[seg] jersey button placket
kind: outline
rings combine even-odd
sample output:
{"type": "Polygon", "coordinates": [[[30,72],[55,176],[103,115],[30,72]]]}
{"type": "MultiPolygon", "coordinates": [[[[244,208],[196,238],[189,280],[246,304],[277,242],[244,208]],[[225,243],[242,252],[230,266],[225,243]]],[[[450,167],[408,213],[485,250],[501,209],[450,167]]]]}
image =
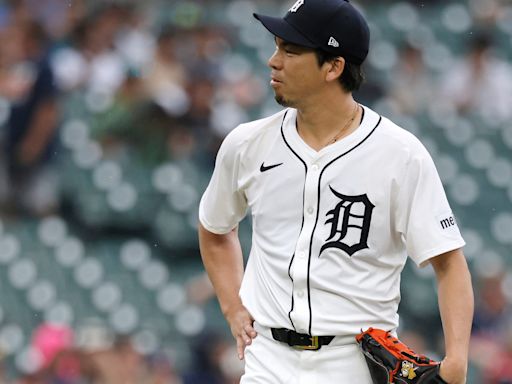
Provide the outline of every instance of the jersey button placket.
{"type": "Polygon", "coordinates": [[[294,308],[291,314],[294,324],[296,328],[309,329],[309,322],[310,312],[308,296],[308,277],[309,271],[308,269],[311,238],[316,219],[315,215],[318,202],[317,189],[318,188],[319,168],[318,164],[314,163],[308,167],[306,175],[304,195],[304,224],[298,240],[296,251],[296,257],[293,263],[293,284],[294,308]]]}
{"type": "Polygon", "coordinates": [[[293,264],[293,285],[294,307],[292,314],[294,325],[299,328],[308,328],[309,314],[309,306],[307,298],[304,293],[307,289],[308,260],[307,253],[299,250],[293,264]]]}

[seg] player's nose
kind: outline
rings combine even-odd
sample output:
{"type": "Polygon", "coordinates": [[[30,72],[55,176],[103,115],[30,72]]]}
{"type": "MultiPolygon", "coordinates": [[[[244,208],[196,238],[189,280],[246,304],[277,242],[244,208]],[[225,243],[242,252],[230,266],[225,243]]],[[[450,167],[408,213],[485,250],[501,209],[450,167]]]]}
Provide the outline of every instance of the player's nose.
{"type": "Polygon", "coordinates": [[[282,61],[279,56],[279,49],[276,49],[273,54],[272,54],[268,60],[267,65],[272,69],[281,69],[282,67],[282,61]]]}

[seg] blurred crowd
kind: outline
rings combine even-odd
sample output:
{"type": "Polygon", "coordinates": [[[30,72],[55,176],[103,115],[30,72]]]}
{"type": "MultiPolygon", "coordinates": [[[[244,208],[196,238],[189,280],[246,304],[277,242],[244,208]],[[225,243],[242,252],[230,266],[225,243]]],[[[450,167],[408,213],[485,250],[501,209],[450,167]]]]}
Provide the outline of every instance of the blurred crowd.
{"type": "Polygon", "coordinates": [[[88,329],[87,340],[77,341],[76,339],[84,336],[75,335],[73,330],[67,326],[54,324],[43,324],[34,331],[27,361],[26,373],[15,380],[8,379],[5,370],[0,370],[0,383],[33,384],[191,384],[237,384],[243,367],[236,359],[232,345],[222,336],[213,332],[206,332],[191,341],[194,365],[191,369],[185,369],[179,372],[174,363],[174,358],[167,353],[163,352],[144,354],[137,350],[132,339],[125,335],[119,335],[112,340],[99,329],[88,329]]]}
{"type": "MultiPolygon", "coordinates": [[[[171,2],[172,10],[165,14],[165,5],[155,2],[110,2],[78,0],[0,0],[0,197],[0,215],[12,220],[63,212],[59,191],[59,162],[62,152],[59,134],[62,122],[74,113],[86,114],[94,137],[101,144],[105,158],[115,159],[126,154],[151,167],[166,161],[190,160],[206,169],[212,167],[218,145],[227,132],[237,124],[272,110],[266,79],[254,70],[259,64],[243,60],[237,52],[238,30],[234,25],[203,22],[209,1],[171,2]]],[[[396,63],[385,77],[378,76],[379,56],[367,65],[368,82],[358,95],[360,101],[399,115],[416,116],[439,104],[461,115],[477,116],[500,124],[512,121],[512,69],[505,56],[496,49],[492,28],[506,14],[512,20],[510,7],[500,1],[469,1],[467,7],[478,24],[466,38],[464,50],[441,74],[433,78],[428,55],[422,48],[421,40],[410,39],[401,42],[396,63]]],[[[178,372],[171,357],[164,354],[147,356],[136,349],[128,336],[120,336],[108,347],[93,351],[75,346],[72,330],[44,323],[33,335],[33,351],[37,354],[41,368],[21,378],[0,378],[0,383],[74,383],[148,383],[221,384],[236,383],[240,368],[230,340],[213,333],[202,335],[192,342],[194,354],[191,367],[178,372]]],[[[503,384],[512,383],[512,282],[506,273],[476,277],[477,304],[471,360],[477,382],[503,384]]],[[[419,349],[433,348],[413,329],[407,329],[406,338],[419,349]]],[[[196,292],[202,302],[211,297],[211,288],[205,285],[196,292]]],[[[423,2],[411,1],[414,6],[424,7],[423,2]]],[[[249,13],[239,16],[251,22],[249,13]]],[[[363,7],[371,7],[371,3],[362,1],[363,7]]]]}
{"type": "Polygon", "coordinates": [[[199,161],[211,162],[218,140],[234,122],[222,113],[236,114],[260,101],[259,83],[252,78],[250,73],[232,77],[222,59],[230,47],[229,30],[221,26],[187,26],[189,15],[183,10],[184,15],[177,15],[175,21],[154,26],[157,9],[123,5],[94,6],[82,0],[58,1],[12,1],[2,7],[3,20],[0,36],[0,91],[5,129],[3,133],[5,172],[4,205],[6,209],[32,214],[43,214],[57,208],[55,175],[51,174],[52,164],[59,155],[58,128],[65,116],[66,100],[77,94],[82,95],[93,120],[92,135],[103,144],[103,149],[114,156],[128,146],[134,152],[134,156],[154,165],[168,159],[197,157],[199,161]]]}

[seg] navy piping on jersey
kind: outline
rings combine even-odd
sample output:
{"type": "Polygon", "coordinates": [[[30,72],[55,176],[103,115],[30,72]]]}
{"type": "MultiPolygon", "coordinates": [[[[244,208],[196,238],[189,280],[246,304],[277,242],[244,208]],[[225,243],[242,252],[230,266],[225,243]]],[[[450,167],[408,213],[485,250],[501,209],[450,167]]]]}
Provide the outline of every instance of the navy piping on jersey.
{"type": "Polygon", "coordinates": [[[320,206],[320,199],[321,195],[320,193],[322,176],[325,170],[332,164],[336,161],[343,157],[357,148],[361,145],[374,133],[376,129],[380,124],[382,120],[382,116],[379,116],[379,120],[375,126],[369,134],[357,144],[325,165],[325,166],[320,173],[318,181],[318,193],[317,210],[315,222],[311,235],[309,248],[308,267],[307,281],[308,297],[309,306],[310,312],[309,333],[311,336],[312,322],[312,309],[311,304],[310,281],[310,270],[312,247],[313,239],[314,235],[317,225],[319,216],[320,206]]]}
{"type": "MultiPolygon", "coordinates": [[[[307,174],[307,166],[305,162],[292,148],[286,140],[283,129],[285,120],[288,112],[287,110],[283,118],[281,126],[281,133],[283,140],[286,145],[290,150],[300,161],[303,165],[305,170],[305,174],[303,190],[303,206],[304,208],[305,194],[305,182],[307,174]]],[[[288,269],[288,275],[292,283],[291,307],[290,311],[288,312],[288,316],[294,330],[296,330],[295,326],[291,317],[291,314],[294,308],[293,284],[293,279],[291,275],[291,268],[295,256],[295,252],[291,258],[288,269]]],[[[302,220],[300,232],[301,232],[304,224],[304,214],[302,211],[302,220]]]]}

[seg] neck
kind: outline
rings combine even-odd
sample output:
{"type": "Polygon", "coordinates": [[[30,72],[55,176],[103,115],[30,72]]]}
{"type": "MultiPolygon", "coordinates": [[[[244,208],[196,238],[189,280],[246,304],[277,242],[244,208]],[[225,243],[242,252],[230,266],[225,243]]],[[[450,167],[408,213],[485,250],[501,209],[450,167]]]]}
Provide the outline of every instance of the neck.
{"type": "Polygon", "coordinates": [[[338,141],[350,134],[358,127],[361,112],[353,98],[351,93],[338,94],[333,97],[325,97],[317,103],[308,103],[297,108],[297,129],[301,137],[309,146],[318,151],[333,142],[333,140],[338,141]]]}

